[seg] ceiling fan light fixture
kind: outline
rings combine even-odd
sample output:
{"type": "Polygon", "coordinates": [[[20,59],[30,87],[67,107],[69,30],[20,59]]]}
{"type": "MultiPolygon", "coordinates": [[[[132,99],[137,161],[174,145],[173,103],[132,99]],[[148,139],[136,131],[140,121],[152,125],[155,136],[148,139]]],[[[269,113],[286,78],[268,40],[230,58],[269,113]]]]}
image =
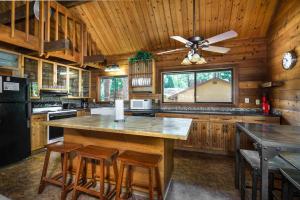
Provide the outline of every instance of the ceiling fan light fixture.
{"type": "Polygon", "coordinates": [[[186,56],[181,63],[183,65],[191,65],[192,64],[189,58],[187,57],[189,56],[186,56]]]}
{"type": "Polygon", "coordinates": [[[200,60],[197,61],[196,64],[203,64],[207,63],[207,62],[204,57],[200,57],[200,60]]]}
{"type": "Polygon", "coordinates": [[[194,63],[195,63],[201,60],[201,57],[196,51],[192,56],[190,61],[194,63]]]}

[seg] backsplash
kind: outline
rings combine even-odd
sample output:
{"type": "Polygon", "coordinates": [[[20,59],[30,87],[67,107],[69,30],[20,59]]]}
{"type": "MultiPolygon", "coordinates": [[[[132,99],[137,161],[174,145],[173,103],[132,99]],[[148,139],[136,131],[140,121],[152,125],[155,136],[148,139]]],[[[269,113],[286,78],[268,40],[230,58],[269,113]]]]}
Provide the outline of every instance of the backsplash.
{"type": "Polygon", "coordinates": [[[191,106],[179,105],[173,106],[175,105],[161,105],[160,109],[165,110],[175,110],[192,111],[212,111],[229,112],[262,112],[262,109],[260,108],[244,108],[226,107],[197,107],[191,106]]]}
{"type": "Polygon", "coordinates": [[[41,95],[40,99],[33,99],[30,101],[34,104],[38,104],[48,102],[61,102],[62,104],[65,103],[70,103],[75,104],[77,108],[81,107],[81,99],[68,99],[65,97],[57,96],[49,94],[45,94],[41,95]]]}

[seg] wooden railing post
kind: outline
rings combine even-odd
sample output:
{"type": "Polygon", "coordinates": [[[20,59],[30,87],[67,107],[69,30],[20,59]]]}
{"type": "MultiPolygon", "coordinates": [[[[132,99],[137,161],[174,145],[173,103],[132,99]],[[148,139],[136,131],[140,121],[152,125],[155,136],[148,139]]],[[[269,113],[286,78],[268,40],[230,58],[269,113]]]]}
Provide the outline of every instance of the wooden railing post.
{"type": "Polygon", "coordinates": [[[55,23],[55,40],[58,40],[59,34],[59,7],[57,3],[56,5],[55,20],[56,20],[55,23]]]}
{"type": "Polygon", "coordinates": [[[30,2],[28,1],[26,1],[26,10],[25,14],[26,12],[25,27],[26,39],[28,42],[29,38],[29,13],[30,15],[29,11],[30,13],[29,6],[30,2]]]}
{"type": "Polygon", "coordinates": [[[46,1],[46,7],[45,11],[46,15],[46,21],[45,26],[46,24],[45,31],[45,41],[48,42],[50,41],[50,20],[51,12],[50,1],[46,1]]]}
{"type": "Polygon", "coordinates": [[[11,37],[14,37],[15,29],[15,0],[12,0],[11,3],[11,37]]]}
{"type": "Polygon", "coordinates": [[[40,46],[39,53],[41,57],[44,53],[44,1],[39,1],[40,12],[39,15],[39,32],[40,46]]]}
{"type": "MultiPolygon", "coordinates": [[[[67,39],[68,39],[68,16],[66,12],[65,14],[64,27],[65,27],[64,30],[64,38],[67,39]]],[[[67,50],[65,50],[65,55],[67,52],[67,50]]]]}

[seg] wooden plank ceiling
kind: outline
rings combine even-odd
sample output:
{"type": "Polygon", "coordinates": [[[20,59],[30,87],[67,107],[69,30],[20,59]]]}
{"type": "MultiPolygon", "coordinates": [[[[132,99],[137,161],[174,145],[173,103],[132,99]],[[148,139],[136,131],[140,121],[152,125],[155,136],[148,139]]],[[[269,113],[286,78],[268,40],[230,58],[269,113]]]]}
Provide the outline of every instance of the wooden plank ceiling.
{"type": "MultiPolygon", "coordinates": [[[[142,49],[145,50],[170,49],[168,48],[182,47],[183,45],[169,39],[173,35],[180,35],[187,38],[193,35],[193,0],[187,0],[112,0],[110,1],[94,1],[71,8],[75,12],[79,14],[86,23],[89,31],[96,40],[97,45],[103,54],[107,56],[132,53],[142,49]]],[[[266,36],[270,22],[277,5],[278,0],[196,0],[196,35],[200,35],[207,38],[231,29],[236,31],[239,35],[238,39],[245,38],[258,38],[266,36]]]]}

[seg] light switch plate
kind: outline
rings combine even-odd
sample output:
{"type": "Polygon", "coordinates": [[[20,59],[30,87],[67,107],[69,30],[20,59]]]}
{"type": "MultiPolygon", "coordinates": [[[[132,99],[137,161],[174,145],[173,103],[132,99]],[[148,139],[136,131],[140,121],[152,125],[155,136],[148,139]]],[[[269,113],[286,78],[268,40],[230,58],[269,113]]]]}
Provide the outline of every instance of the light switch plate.
{"type": "Polygon", "coordinates": [[[256,105],[260,105],[260,99],[256,99],[256,105]]]}
{"type": "Polygon", "coordinates": [[[250,103],[250,99],[249,98],[245,98],[245,103],[248,104],[250,103]]]}

